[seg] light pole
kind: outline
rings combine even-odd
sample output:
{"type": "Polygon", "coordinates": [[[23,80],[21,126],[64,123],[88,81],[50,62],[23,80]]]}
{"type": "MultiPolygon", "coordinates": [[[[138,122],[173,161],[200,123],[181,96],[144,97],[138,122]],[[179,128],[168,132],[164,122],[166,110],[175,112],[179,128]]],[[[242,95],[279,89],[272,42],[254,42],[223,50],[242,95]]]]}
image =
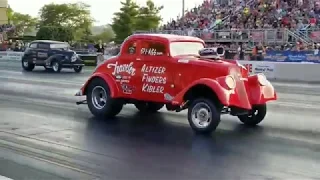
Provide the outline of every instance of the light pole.
{"type": "Polygon", "coordinates": [[[185,0],[182,0],[182,18],[184,18],[185,8],[185,0]]]}

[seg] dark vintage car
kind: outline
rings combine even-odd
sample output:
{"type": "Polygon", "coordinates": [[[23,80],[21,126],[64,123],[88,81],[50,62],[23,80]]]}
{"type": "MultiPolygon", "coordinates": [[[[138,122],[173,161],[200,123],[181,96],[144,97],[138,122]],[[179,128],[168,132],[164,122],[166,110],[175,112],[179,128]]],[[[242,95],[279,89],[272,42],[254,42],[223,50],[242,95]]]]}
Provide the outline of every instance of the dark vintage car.
{"type": "Polygon", "coordinates": [[[25,51],[24,55],[22,58],[22,68],[27,71],[31,71],[37,66],[43,66],[47,70],[51,70],[55,72],[60,72],[62,68],[72,68],[76,72],[81,72],[84,65],[83,60],[77,55],[75,51],[70,50],[70,47],[68,43],[56,41],[46,40],[37,40],[32,42],[31,42],[25,51]]]}

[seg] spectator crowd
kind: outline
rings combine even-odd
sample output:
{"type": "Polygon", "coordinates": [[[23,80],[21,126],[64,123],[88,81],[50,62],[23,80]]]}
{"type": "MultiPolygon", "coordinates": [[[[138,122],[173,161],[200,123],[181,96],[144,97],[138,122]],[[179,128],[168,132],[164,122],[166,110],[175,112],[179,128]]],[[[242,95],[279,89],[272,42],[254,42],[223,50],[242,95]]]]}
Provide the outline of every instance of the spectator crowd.
{"type": "Polygon", "coordinates": [[[271,28],[279,28],[298,29],[313,28],[320,25],[320,0],[232,0],[226,1],[227,3],[218,4],[215,0],[204,0],[204,2],[199,6],[192,9],[184,14],[184,16],[171,21],[163,26],[161,30],[167,30],[186,31],[191,32],[195,30],[207,31],[214,30],[254,29],[271,28]]]}
{"type": "Polygon", "coordinates": [[[0,26],[0,33],[6,32],[14,30],[14,26],[9,24],[3,24],[1,25],[0,26]]]}
{"type": "Polygon", "coordinates": [[[3,24],[1,25],[0,26],[0,51],[12,50],[13,51],[22,51],[24,46],[22,42],[18,41],[14,42],[11,40],[4,40],[7,38],[5,37],[7,32],[14,31],[15,26],[8,24],[3,24]]]}

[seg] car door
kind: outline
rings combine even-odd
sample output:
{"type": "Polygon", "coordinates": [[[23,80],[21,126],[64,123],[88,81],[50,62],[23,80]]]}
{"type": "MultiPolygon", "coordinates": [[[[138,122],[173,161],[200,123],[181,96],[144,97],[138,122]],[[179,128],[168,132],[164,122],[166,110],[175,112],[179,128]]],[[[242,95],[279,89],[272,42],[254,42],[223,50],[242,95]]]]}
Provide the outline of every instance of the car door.
{"type": "Polygon", "coordinates": [[[172,76],[171,74],[173,70],[171,66],[171,60],[168,52],[168,48],[165,42],[150,40],[141,40],[139,44],[138,55],[136,59],[135,58],[135,63],[138,69],[136,70],[139,72],[137,76],[135,76],[138,88],[137,94],[140,100],[148,101],[161,102],[167,102],[171,101],[174,90],[174,86],[172,76]]]}
{"type": "Polygon", "coordinates": [[[37,48],[38,44],[34,42],[34,43],[29,44],[28,48],[25,51],[24,55],[23,59],[24,58],[30,61],[31,60],[32,62],[36,62],[37,56],[37,48]]]}
{"type": "Polygon", "coordinates": [[[50,44],[48,43],[38,43],[37,54],[37,63],[39,64],[43,64],[45,63],[45,59],[46,61],[49,57],[50,44]]]}
{"type": "Polygon", "coordinates": [[[130,40],[132,41],[125,41],[127,42],[123,45],[121,53],[118,59],[115,63],[111,63],[107,64],[107,68],[112,69],[113,69],[112,75],[113,75],[117,84],[117,85],[122,93],[122,97],[127,98],[133,98],[131,97],[137,98],[136,96],[140,94],[137,92],[139,84],[138,78],[134,77],[141,75],[137,72],[139,68],[135,61],[136,60],[138,56],[138,52],[137,50],[139,45],[139,41],[135,40],[130,40]]]}

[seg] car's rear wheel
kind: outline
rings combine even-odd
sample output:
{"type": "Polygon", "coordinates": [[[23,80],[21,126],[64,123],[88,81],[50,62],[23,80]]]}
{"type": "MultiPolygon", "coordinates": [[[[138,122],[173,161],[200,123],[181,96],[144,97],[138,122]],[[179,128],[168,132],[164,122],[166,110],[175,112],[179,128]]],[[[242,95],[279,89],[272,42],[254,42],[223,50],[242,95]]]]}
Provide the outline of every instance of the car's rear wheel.
{"type": "Polygon", "coordinates": [[[86,92],[88,106],[91,113],[97,117],[106,117],[111,118],[115,116],[120,113],[123,107],[123,104],[119,101],[112,98],[111,98],[110,94],[110,90],[107,84],[101,79],[95,79],[89,84],[88,88],[87,93],[86,92]]]}
{"type": "Polygon", "coordinates": [[[62,68],[61,64],[57,61],[56,60],[51,63],[51,64],[53,72],[59,73],[60,72],[62,68]]]}
{"type": "Polygon", "coordinates": [[[26,71],[32,71],[35,67],[35,65],[30,63],[29,62],[27,59],[22,59],[22,68],[26,71]]]}
{"type": "Polygon", "coordinates": [[[76,73],[80,73],[82,71],[83,67],[81,66],[76,66],[75,68],[74,66],[74,70],[76,73]]]}
{"type": "Polygon", "coordinates": [[[135,103],[135,106],[139,111],[144,112],[156,112],[160,110],[164,105],[165,104],[150,102],[137,102],[139,103],[135,103]]]}
{"type": "Polygon", "coordinates": [[[220,122],[221,115],[220,111],[218,111],[216,106],[215,105],[212,100],[204,98],[198,98],[191,102],[191,103],[188,109],[188,120],[190,125],[195,132],[203,134],[208,134],[215,130],[219,124],[220,122]]]}
{"type": "Polygon", "coordinates": [[[250,126],[254,126],[258,124],[263,121],[265,117],[267,112],[267,108],[266,104],[261,104],[263,105],[255,105],[251,111],[250,110],[249,114],[243,115],[238,116],[239,120],[246,125],[250,126]]]}

